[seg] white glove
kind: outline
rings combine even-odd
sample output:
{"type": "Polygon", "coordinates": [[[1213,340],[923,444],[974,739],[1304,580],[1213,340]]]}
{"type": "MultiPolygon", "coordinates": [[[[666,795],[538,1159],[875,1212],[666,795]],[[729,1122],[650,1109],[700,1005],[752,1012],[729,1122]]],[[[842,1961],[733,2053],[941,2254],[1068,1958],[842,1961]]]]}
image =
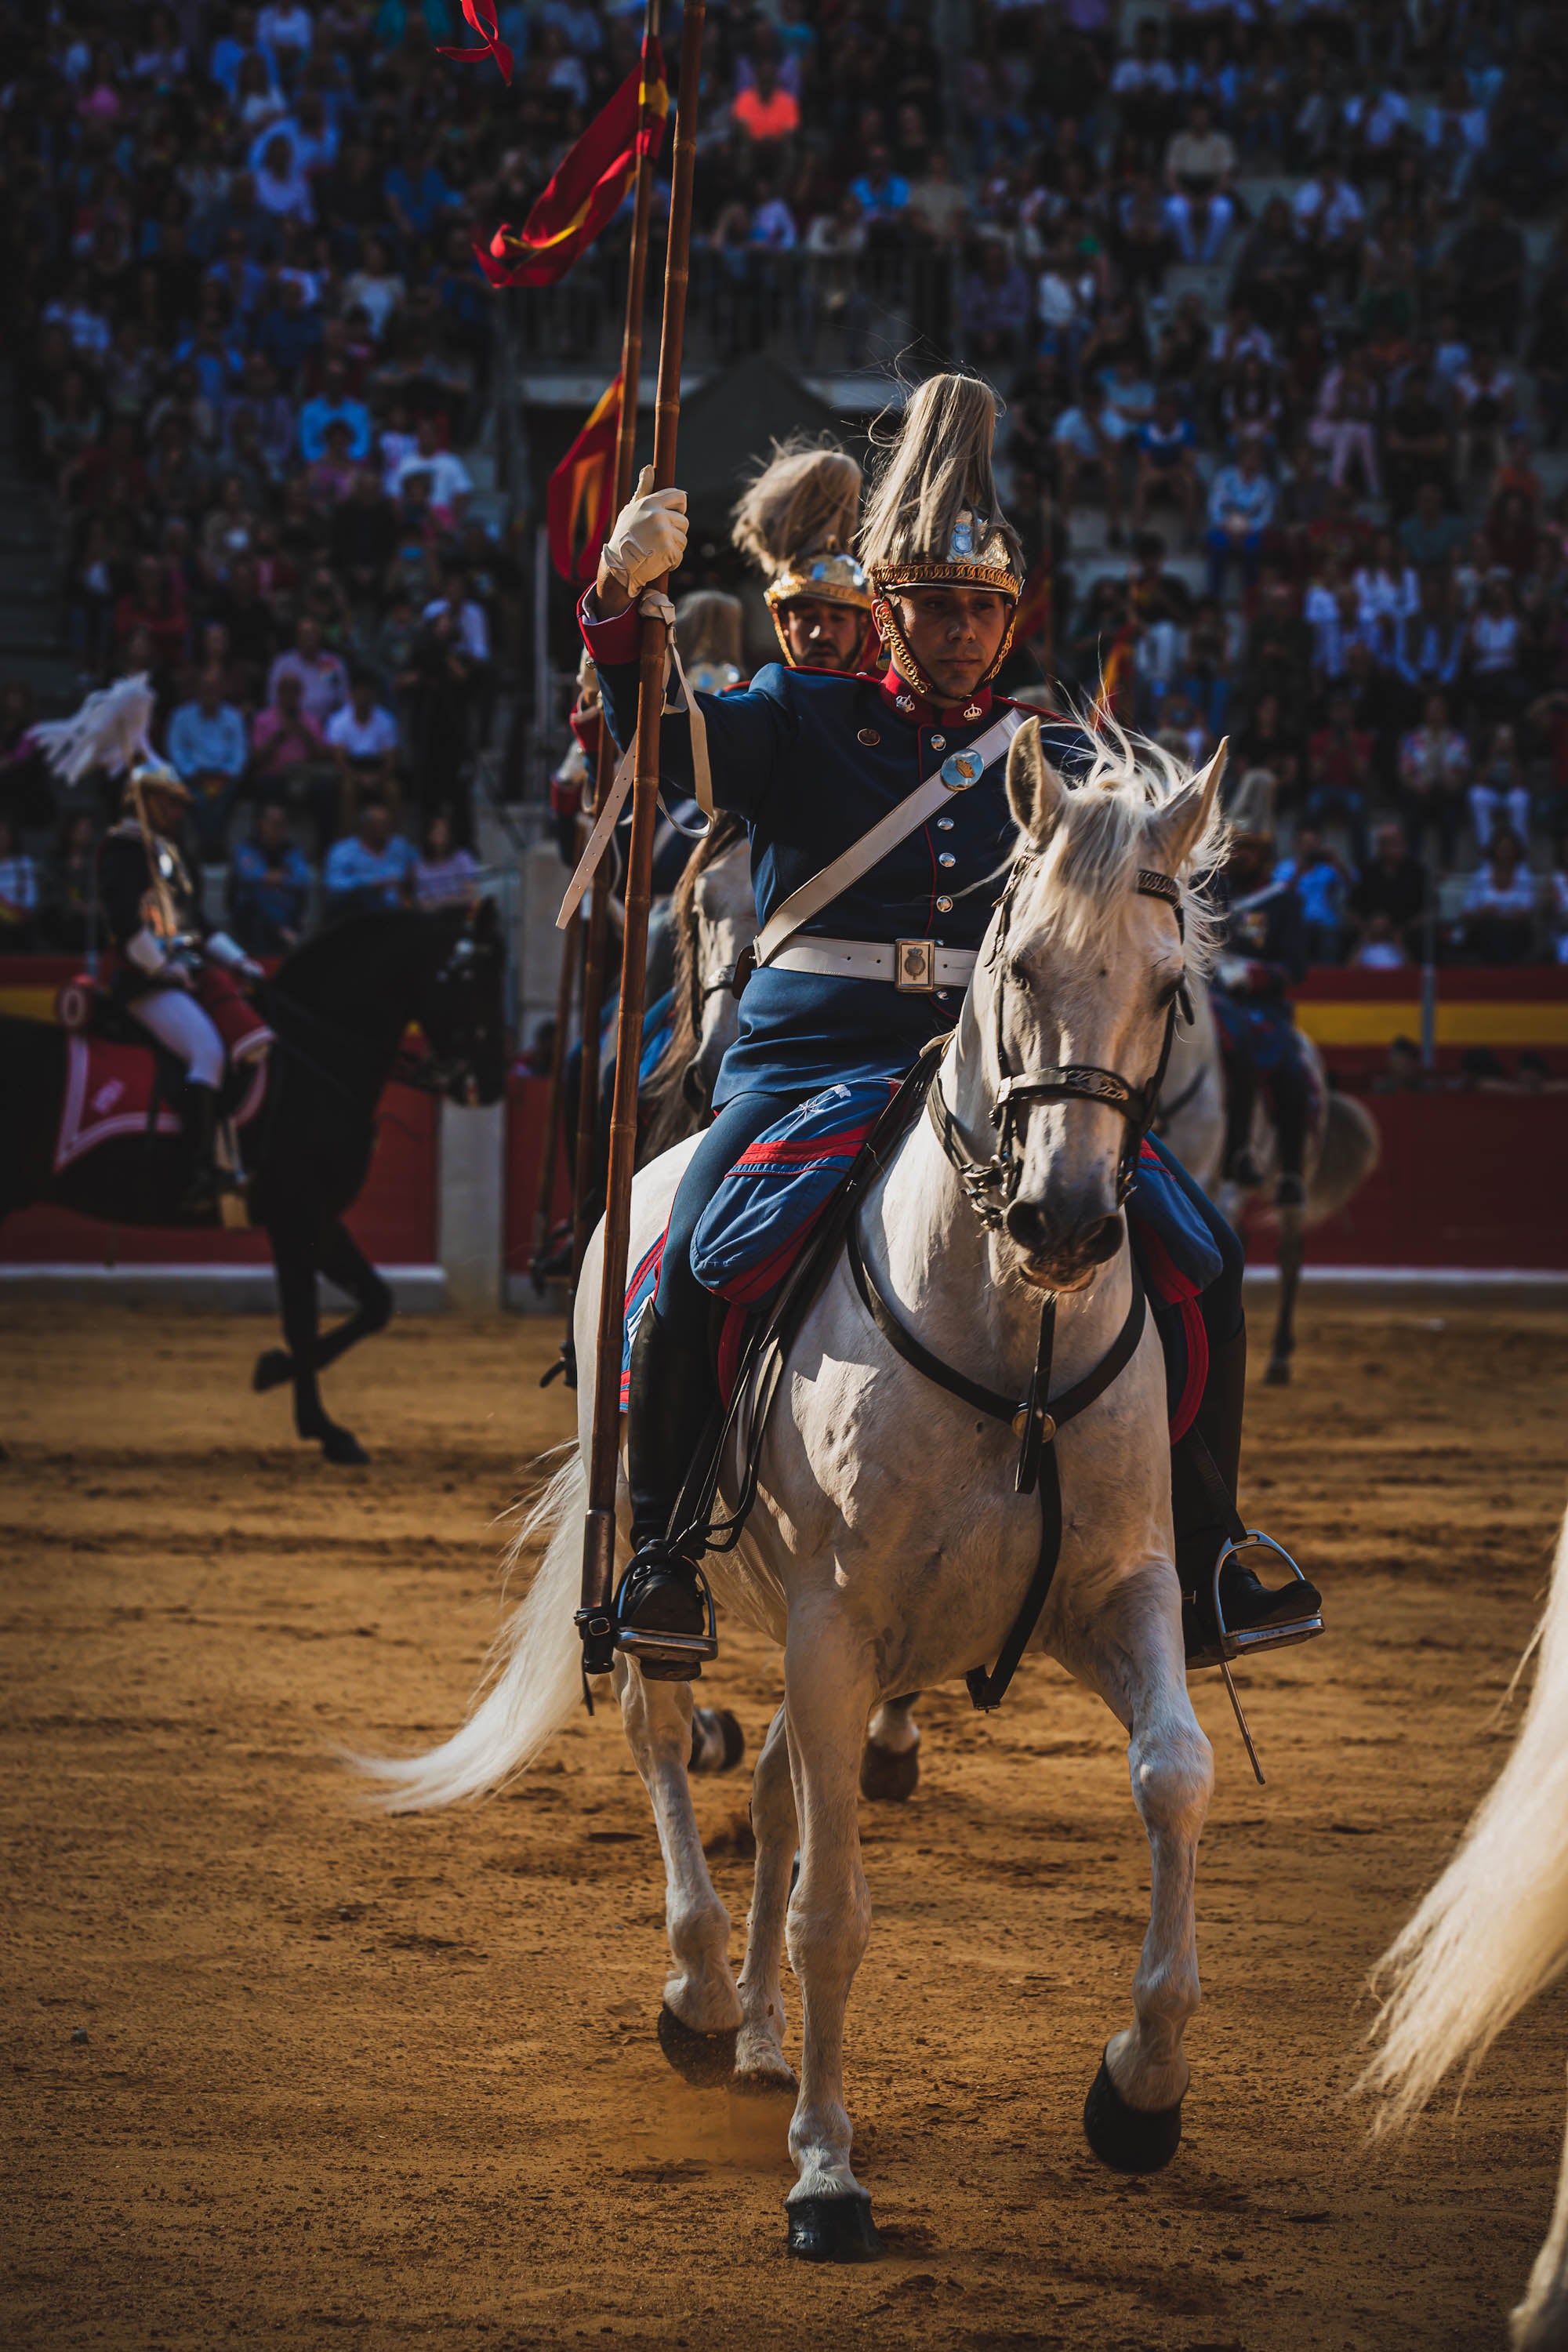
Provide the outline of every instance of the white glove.
{"type": "Polygon", "coordinates": [[[678,568],[685,553],[689,527],[686,512],[687,494],[681,488],[652,489],[653,467],[643,468],[635,494],[618,515],[603,548],[605,569],[616,579],[634,601],[646,584],[678,568]]]}

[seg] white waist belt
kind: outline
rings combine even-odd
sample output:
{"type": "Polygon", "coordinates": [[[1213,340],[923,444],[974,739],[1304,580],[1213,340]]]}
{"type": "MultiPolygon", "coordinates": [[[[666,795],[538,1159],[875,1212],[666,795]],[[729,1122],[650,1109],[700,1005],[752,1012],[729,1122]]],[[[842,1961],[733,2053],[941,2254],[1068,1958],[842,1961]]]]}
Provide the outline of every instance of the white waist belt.
{"type": "Polygon", "coordinates": [[[977,961],[976,950],[943,949],[929,940],[901,940],[886,943],[813,936],[800,939],[778,951],[766,969],[816,975],[887,982],[904,992],[926,992],[937,988],[967,986],[977,961]]]}

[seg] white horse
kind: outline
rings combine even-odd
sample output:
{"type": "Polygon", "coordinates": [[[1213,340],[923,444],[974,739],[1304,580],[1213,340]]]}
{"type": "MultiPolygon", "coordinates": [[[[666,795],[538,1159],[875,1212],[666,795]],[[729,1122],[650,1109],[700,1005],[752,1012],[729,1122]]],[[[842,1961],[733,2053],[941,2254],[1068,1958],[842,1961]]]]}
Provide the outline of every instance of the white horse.
{"type": "MultiPolygon", "coordinates": [[[[691,1690],[616,1664],[624,1724],[652,1805],[667,1870],[670,1954],[659,2038],[683,2072],[795,2096],[789,2139],[799,2176],[787,2199],[790,2250],[810,2259],[867,2260],[880,2250],[852,2156],[842,2072],[846,2002],[870,1930],[856,1814],[858,1766],[868,1717],[881,1698],[952,1680],[997,1658],[1037,1570],[1043,1517],[1036,1497],[1016,1491],[1018,1438],[920,1374],[872,1321],[841,1257],[792,1344],[761,1455],[760,1497],[740,1548],[709,1560],[720,1599],[784,1647],[785,1697],[757,1760],[752,1807],[757,1868],[745,1962],[737,1984],[728,1961],[729,1917],[709,1877],[687,1778],[691,1690]],[[785,1939],[804,2002],[799,2086],[784,2053],[781,1946],[785,1939]]],[[[1134,1303],[1120,1191],[1130,1126],[1105,1090],[1027,1092],[1062,1076],[1151,1085],[1180,982],[1210,952],[1205,908],[1185,877],[1214,856],[1219,761],[1194,778],[1152,747],[1100,739],[1085,785],[1068,790],[1028,725],[1014,741],[1007,782],[1023,846],[936,1078],[953,1126],[945,1144],[923,1118],[909,1129],[863,1203],[859,1232],[867,1271],[908,1332],[960,1372],[1008,1398],[1027,1396],[1047,1297],[1058,1297],[1053,1402],[1107,1358],[1134,1303]],[[955,1163],[985,1159],[1010,1073],[1015,1157],[984,1222],[955,1163]],[[1175,906],[1147,891],[1162,877],[1181,877],[1175,906]]],[[[1164,1375],[1158,1339],[1149,1321],[1122,1373],[1056,1436],[1065,1521],[1058,1562],[1033,1640],[1106,1702],[1128,1732],[1131,1790],[1152,1847],[1152,1905],[1127,2024],[1110,2037],[1083,2117],[1095,2151],[1119,2169],[1153,2169],[1174,2154],[1190,2071],[1182,2039],[1199,2001],[1194,1916],[1195,1852],[1214,1780],[1212,1755],[1188,1697],[1172,1527],[1164,1375]]],[[[482,1793],[524,1768],[580,1703],[580,1656],[574,1627],[600,1250],[596,1238],[579,1294],[580,1454],[557,1475],[540,1520],[554,1529],[531,1592],[511,1620],[495,1676],[456,1736],[427,1756],[370,1764],[390,1809],[434,1806],[482,1793]]],[[[637,1257],[663,1226],[689,1144],[646,1168],[635,1186],[631,1248],[637,1257]]]]}
{"type": "MultiPolygon", "coordinates": [[[[1385,2134],[1406,2126],[1452,2068],[1464,2063],[1467,2079],[1505,2025],[1568,1964],[1568,1524],[1565,1520],[1559,1542],[1548,1603],[1531,1645],[1540,1651],[1533,1691],[1513,1750],[1451,1862],[1379,1964],[1373,1982],[1390,1996],[1374,2030],[1378,2046],[1360,2084],[1382,2098],[1373,2131],[1385,2134]]],[[[1568,2150],[1566,2147],[1552,2218],[1510,2327],[1514,2352],[1568,2352],[1568,2150]]]]}
{"type": "MultiPolygon", "coordinates": [[[[1289,1382],[1294,1345],[1294,1311],[1303,1257],[1303,1234],[1345,1205],[1379,1164],[1380,1139],[1375,1122],[1361,1101],[1331,1089],[1320,1053],[1310,1038],[1300,1039],[1310,1067],[1315,1114],[1309,1123],[1303,1170],[1306,1192],[1305,1206],[1277,1208],[1279,1286],[1275,1329],[1265,1379],[1273,1386],[1289,1382]]],[[[1194,985],[1194,1023],[1177,1026],[1155,1129],[1190,1174],[1234,1223],[1247,1196],[1221,1181],[1226,1123],[1226,1076],[1217,1024],[1206,986],[1194,985]]],[[[1260,1088],[1250,1140],[1260,1180],[1252,1198],[1270,1200],[1279,1174],[1279,1149],[1273,1119],[1260,1088]]]]}

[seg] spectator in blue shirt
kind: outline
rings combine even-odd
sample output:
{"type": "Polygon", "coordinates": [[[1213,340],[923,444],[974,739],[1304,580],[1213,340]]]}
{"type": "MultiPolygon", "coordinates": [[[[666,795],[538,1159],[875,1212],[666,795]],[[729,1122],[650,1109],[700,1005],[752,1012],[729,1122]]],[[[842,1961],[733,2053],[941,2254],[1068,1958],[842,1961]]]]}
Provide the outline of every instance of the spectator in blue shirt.
{"type": "Polygon", "coordinates": [[[328,362],[321,392],[303,405],[300,418],[300,447],[306,462],[312,465],[325,454],[329,427],[342,424],[349,435],[348,456],[357,465],[368,457],[372,444],[372,421],[368,406],[349,395],[347,373],[341,362],[328,362]]]}
{"type": "Polygon", "coordinates": [[[287,807],[280,800],[268,800],[259,807],[251,836],[235,848],[227,887],[229,930],[249,955],[259,958],[284,955],[298,945],[303,934],[311,877],[310,866],[289,837],[287,807]]]}
{"type": "Polygon", "coordinates": [[[876,145],[868,152],[868,170],[850,184],[850,190],[859,205],[862,217],[869,229],[897,226],[910,204],[909,182],[892,171],[887,149],[876,145]]]}
{"type": "Polygon", "coordinates": [[[420,144],[411,150],[406,163],[395,164],[387,172],[383,185],[387,206],[404,236],[413,243],[428,236],[440,212],[457,206],[460,201],[431,161],[428,148],[420,144]]]}
{"type": "Polygon", "coordinates": [[[1169,499],[1178,507],[1189,540],[1194,530],[1199,490],[1194,457],[1195,437],[1191,421],[1182,415],[1173,391],[1163,389],[1158,394],[1153,415],[1137,428],[1138,466],[1132,515],[1134,531],[1143,530],[1150,503],[1156,498],[1169,499]]]}
{"type": "Polygon", "coordinates": [[[328,854],[323,875],[329,919],[377,908],[394,908],[412,900],[417,855],[413,845],[394,831],[392,810],[385,798],[372,793],[361,804],[356,832],[337,841],[328,854]]]}
{"type": "Polygon", "coordinates": [[[1293,883],[1301,906],[1309,955],[1314,963],[1338,962],[1344,924],[1347,888],[1355,877],[1324,845],[1316,830],[1303,825],[1298,829],[1291,856],[1277,864],[1272,879],[1277,886],[1293,883]]]}
{"type": "Polygon", "coordinates": [[[322,327],[319,313],[307,308],[304,287],[297,277],[286,274],[279,281],[278,303],[261,320],[257,347],[276,371],[278,377],[286,385],[292,385],[300,369],[320,345],[322,327]]]}
{"type": "Polygon", "coordinates": [[[204,860],[220,861],[226,854],[229,814],[247,763],[246,729],[240,711],[222,700],[222,669],[210,666],[199,675],[196,700],[180,706],[173,715],[168,732],[168,755],[172,765],[192,793],[191,817],[204,860]]]}
{"type": "Polygon", "coordinates": [[[1230,562],[1239,559],[1248,589],[1256,583],[1264,534],[1273,520],[1276,502],[1275,488],[1263,470],[1261,454],[1255,442],[1244,442],[1236,463],[1219,469],[1212,484],[1208,503],[1209,594],[1221,597],[1230,562]]]}

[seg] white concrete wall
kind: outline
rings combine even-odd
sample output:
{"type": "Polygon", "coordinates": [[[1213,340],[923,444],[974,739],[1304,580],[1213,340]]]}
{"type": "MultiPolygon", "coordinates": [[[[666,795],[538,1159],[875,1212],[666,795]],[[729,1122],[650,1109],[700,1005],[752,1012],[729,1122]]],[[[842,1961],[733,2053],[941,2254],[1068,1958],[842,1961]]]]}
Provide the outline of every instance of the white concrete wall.
{"type": "Polygon", "coordinates": [[[439,1259],[446,1276],[446,1305],[454,1311],[477,1315],[500,1312],[503,1302],[504,1190],[506,1107],[504,1099],[484,1108],[467,1108],[444,1101],[441,1108],[437,1218],[439,1259]]]}

